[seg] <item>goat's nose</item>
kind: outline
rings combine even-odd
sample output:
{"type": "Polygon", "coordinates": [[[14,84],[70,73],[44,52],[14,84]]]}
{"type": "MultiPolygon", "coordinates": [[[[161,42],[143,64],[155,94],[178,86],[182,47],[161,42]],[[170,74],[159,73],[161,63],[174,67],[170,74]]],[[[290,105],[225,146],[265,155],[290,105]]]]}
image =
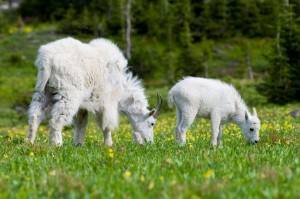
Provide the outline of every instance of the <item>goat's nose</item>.
{"type": "Polygon", "coordinates": [[[255,139],[255,143],[258,143],[260,141],[256,140],[255,139]]]}

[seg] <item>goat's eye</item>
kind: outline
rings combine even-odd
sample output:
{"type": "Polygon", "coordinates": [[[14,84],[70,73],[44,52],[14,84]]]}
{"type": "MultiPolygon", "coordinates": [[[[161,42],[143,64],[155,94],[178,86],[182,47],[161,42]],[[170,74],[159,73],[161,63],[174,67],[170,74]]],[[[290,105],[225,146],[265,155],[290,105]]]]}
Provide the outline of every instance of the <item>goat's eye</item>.
{"type": "Polygon", "coordinates": [[[250,131],[253,132],[254,130],[254,128],[250,128],[250,131]]]}

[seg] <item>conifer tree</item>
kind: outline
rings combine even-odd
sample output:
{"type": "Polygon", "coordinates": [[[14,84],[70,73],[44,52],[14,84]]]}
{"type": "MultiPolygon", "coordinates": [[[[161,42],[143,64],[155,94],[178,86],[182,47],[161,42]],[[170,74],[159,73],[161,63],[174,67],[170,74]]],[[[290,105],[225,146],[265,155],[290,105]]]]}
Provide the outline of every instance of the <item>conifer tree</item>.
{"type": "Polygon", "coordinates": [[[273,52],[268,56],[269,66],[268,76],[260,87],[259,91],[267,97],[268,101],[279,104],[283,104],[294,101],[300,101],[300,56],[300,28],[295,19],[293,13],[291,5],[286,5],[282,15],[281,22],[278,26],[277,40],[273,46],[273,52]]]}

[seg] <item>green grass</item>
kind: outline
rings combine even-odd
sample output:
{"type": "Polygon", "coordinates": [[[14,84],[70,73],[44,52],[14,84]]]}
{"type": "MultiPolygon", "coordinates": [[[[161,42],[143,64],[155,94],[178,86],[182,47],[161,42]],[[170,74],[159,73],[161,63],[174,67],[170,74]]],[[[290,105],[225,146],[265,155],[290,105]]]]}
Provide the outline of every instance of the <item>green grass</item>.
{"type": "Polygon", "coordinates": [[[114,147],[110,149],[103,145],[103,137],[92,119],[89,124],[84,146],[75,148],[72,143],[72,129],[66,128],[64,132],[64,144],[61,148],[48,145],[48,126],[41,126],[35,145],[27,145],[23,143],[26,129],[26,124],[13,128],[0,128],[0,198],[92,198],[151,198],[155,197],[164,198],[281,198],[300,198],[300,162],[299,158],[300,146],[299,121],[285,115],[293,106],[282,108],[267,107],[258,109],[262,120],[261,141],[258,145],[249,144],[243,137],[240,130],[234,125],[224,125],[223,147],[211,149],[209,144],[210,136],[210,125],[208,121],[197,119],[188,132],[187,144],[181,148],[175,143],[173,133],[175,118],[172,112],[161,115],[155,128],[155,143],[142,146],[133,144],[131,138],[131,128],[126,119],[122,118],[119,130],[113,133],[114,147]]]}

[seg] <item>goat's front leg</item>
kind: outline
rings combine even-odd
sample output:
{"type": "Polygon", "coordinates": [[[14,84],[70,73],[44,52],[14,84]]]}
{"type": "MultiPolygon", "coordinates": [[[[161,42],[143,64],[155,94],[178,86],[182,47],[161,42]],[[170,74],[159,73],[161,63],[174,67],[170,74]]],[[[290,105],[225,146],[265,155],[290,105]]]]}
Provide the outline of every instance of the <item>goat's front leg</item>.
{"type": "Polygon", "coordinates": [[[103,132],[104,138],[104,142],[108,147],[112,147],[113,143],[111,135],[111,131],[113,131],[118,125],[118,113],[117,104],[114,104],[109,106],[110,108],[109,110],[105,108],[104,109],[102,113],[97,115],[97,123],[101,128],[103,132]]]}
{"type": "Polygon", "coordinates": [[[221,141],[222,137],[222,131],[221,124],[219,127],[219,131],[217,139],[217,145],[220,146],[222,145],[222,139],[221,141]]]}
{"type": "Polygon", "coordinates": [[[108,147],[112,147],[113,145],[112,136],[111,135],[111,131],[109,129],[105,129],[103,133],[104,135],[104,142],[108,147]]]}
{"type": "Polygon", "coordinates": [[[84,141],[84,138],[86,130],[87,123],[88,117],[88,112],[85,110],[80,109],[76,115],[74,117],[73,121],[74,131],[75,129],[74,142],[75,146],[79,146],[83,145],[84,141]]]}
{"type": "Polygon", "coordinates": [[[211,144],[213,147],[218,145],[218,138],[221,139],[220,127],[221,119],[219,115],[220,114],[214,113],[212,113],[211,116],[211,127],[212,131],[211,144]]]}
{"type": "MultiPolygon", "coordinates": [[[[56,145],[61,146],[63,142],[62,137],[62,130],[64,126],[71,123],[73,118],[78,111],[80,102],[75,100],[73,102],[70,97],[66,98],[68,97],[59,96],[60,100],[57,101],[53,106],[51,113],[51,119],[49,120],[50,130],[50,143],[56,145]]],[[[71,93],[70,96],[72,96],[71,93]]]]}

